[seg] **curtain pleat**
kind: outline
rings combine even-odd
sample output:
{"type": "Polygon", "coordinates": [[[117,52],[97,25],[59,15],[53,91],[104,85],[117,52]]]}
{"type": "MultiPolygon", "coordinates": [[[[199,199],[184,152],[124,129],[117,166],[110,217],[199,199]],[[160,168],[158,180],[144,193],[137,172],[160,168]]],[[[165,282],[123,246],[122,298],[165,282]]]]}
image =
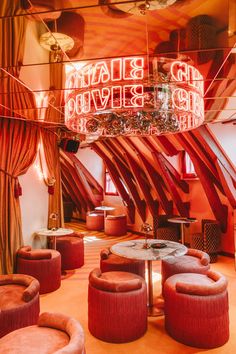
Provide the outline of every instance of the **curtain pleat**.
{"type": "Polygon", "coordinates": [[[1,274],[5,274],[12,273],[14,269],[14,260],[16,250],[23,245],[22,228],[21,213],[19,199],[20,198],[15,196],[15,189],[18,182],[17,177],[25,173],[34,161],[36,156],[39,139],[39,128],[23,121],[5,119],[1,118],[0,121],[0,151],[2,151],[0,165],[0,249],[1,256],[0,265],[0,270],[1,274]]]}

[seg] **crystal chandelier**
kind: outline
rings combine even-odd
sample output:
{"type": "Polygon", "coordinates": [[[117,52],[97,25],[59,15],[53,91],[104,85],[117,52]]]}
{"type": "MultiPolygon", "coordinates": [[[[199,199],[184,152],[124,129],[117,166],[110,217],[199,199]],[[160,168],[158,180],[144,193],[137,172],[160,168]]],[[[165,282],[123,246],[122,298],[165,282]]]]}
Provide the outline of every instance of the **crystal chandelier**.
{"type": "Polygon", "coordinates": [[[113,137],[122,135],[126,136],[159,135],[186,131],[200,126],[204,122],[203,83],[203,77],[196,68],[183,61],[167,58],[151,58],[148,64],[146,57],[124,57],[104,60],[88,63],[78,71],[71,72],[67,80],[67,87],[65,101],[65,123],[68,128],[78,133],[88,135],[113,137]]]}

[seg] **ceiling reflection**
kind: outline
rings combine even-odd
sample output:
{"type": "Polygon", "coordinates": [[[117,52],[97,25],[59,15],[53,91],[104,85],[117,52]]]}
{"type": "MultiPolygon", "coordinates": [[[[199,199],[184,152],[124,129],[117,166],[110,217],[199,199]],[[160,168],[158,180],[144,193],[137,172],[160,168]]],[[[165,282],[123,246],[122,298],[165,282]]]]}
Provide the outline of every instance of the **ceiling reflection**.
{"type": "Polygon", "coordinates": [[[38,122],[46,122],[56,126],[64,126],[65,85],[66,73],[65,64],[75,68],[78,61],[82,64],[89,60],[140,55],[186,59],[191,60],[204,77],[205,97],[205,116],[207,122],[230,121],[235,118],[236,102],[235,85],[236,70],[235,57],[236,29],[236,8],[234,0],[225,1],[217,0],[189,0],[166,1],[166,7],[160,8],[158,0],[148,1],[87,0],[65,1],[27,0],[11,1],[3,0],[0,5],[1,71],[0,89],[1,93],[0,106],[1,116],[18,119],[26,119],[38,122]]]}

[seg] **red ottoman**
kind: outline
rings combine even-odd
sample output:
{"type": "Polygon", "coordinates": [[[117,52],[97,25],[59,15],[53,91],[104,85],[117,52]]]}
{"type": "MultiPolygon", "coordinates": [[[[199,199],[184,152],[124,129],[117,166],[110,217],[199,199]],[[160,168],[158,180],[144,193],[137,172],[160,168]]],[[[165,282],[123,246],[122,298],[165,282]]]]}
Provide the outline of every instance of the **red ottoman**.
{"type": "Polygon", "coordinates": [[[104,214],[103,212],[101,213],[94,211],[90,212],[88,212],[86,216],[86,227],[88,230],[92,230],[96,231],[103,230],[104,228],[104,214]]]}
{"type": "Polygon", "coordinates": [[[17,251],[17,272],[22,274],[26,274],[30,275],[34,277],[39,281],[40,285],[40,294],[51,292],[56,290],[60,287],[61,283],[61,256],[59,252],[55,250],[49,249],[31,250],[31,246],[25,246],[17,251]]]}
{"type": "Polygon", "coordinates": [[[177,257],[171,256],[166,258],[162,260],[161,266],[162,278],[162,287],[167,278],[175,274],[184,273],[195,273],[206,274],[210,267],[210,259],[208,254],[202,251],[194,249],[188,249],[188,251],[185,255],[177,257]]]}
{"type": "Polygon", "coordinates": [[[111,272],[101,273],[100,269],[94,269],[90,274],[89,278],[88,301],[88,326],[91,334],[100,339],[107,342],[118,343],[123,343],[132,341],[141,337],[147,331],[147,293],[146,284],[143,278],[135,274],[124,272],[111,272]]]}
{"type": "Polygon", "coordinates": [[[127,219],[126,215],[108,215],[105,219],[105,224],[104,231],[106,235],[117,236],[119,236],[126,235],[127,231],[127,219]]]}
{"type": "Polygon", "coordinates": [[[61,256],[61,266],[62,270],[71,270],[79,268],[83,266],[84,264],[84,244],[83,235],[81,235],[77,233],[74,233],[67,236],[57,237],[56,249],[60,252],[61,256]]]}
{"type": "Polygon", "coordinates": [[[134,273],[141,276],[141,277],[145,278],[145,261],[141,260],[137,260],[125,258],[111,253],[109,249],[105,249],[101,251],[100,256],[100,268],[102,272],[115,271],[120,271],[134,273]]]}
{"type": "Polygon", "coordinates": [[[10,354],[44,353],[45,354],[85,354],[84,341],[84,333],[80,323],[73,318],[57,313],[42,313],[39,318],[38,325],[35,325],[19,329],[7,335],[0,339],[0,343],[1,353],[10,354]]]}
{"type": "Polygon", "coordinates": [[[227,281],[225,277],[218,272],[208,271],[207,275],[192,273],[184,273],[174,275],[167,279],[164,285],[165,311],[165,327],[170,336],[183,344],[200,348],[213,348],[221,346],[227,342],[229,338],[229,325],[228,304],[227,281]]]}
{"type": "MultiPolygon", "coordinates": [[[[30,276],[22,274],[11,274],[9,275],[0,275],[0,337],[19,328],[29,326],[37,323],[39,315],[39,282],[34,278],[30,276]]],[[[0,344],[0,352],[5,353],[0,344]]]]}

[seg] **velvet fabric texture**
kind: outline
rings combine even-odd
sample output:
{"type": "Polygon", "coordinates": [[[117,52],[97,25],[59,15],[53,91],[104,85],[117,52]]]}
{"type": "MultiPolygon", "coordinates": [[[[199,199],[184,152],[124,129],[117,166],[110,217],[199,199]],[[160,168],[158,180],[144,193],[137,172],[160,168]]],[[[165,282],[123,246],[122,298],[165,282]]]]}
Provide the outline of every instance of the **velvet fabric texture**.
{"type": "Polygon", "coordinates": [[[72,318],[62,314],[56,313],[42,313],[39,318],[38,325],[28,327],[17,330],[0,339],[0,347],[3,353],[8,354],[23,354],[27,353],[34,354],[85,354],[84,341],[84,332],[79,322],[72,318]]]}
{"type": "Polygon", "coordinates": [[[178,341],[187,345],[202,348],[213,348],[221,346],[227,342],[229,338],[229,325],[228,304],[227,281],[224,276],[217,272],[209,271],[206,275],[202,274],[188,273],[176,274],[167,279],[164,285],[165,313],[165,327],[170,336],[178,341]]]}
{"type": "Polygon", "coordinates": [[[84,264],[84,243],[83,236],[76,233],[73,233],[73,234],[65,236],[59,237],[57,239],[56,247],[59,252],[60,252],[61,256],[61,266],[62,270],[71,270],[79,268],[83,266],[84,264]]]}
{"type": "Polygon", "coordinates": [[[86,227],[88,230],[92,230],[96,231],[103,230],[104,228],[104,213],[100,213],[95,211],[91,212],[88,212],[86,215],[86,227]]]}
{"type": "Polygon", "coordinates": [[[187,254],[179,257],[170,256],[162,260],[161,266],[162,278],[162,289],[164,283],[166,279],[175,274],[182,273],[195,273],[206,274],[210,267],[210,259],[207,253],[199,250],[192,249],[188,249],[187,254]]]}
{"type": "Polygon", "coordinates": [[[55,250],[32,250],[27,252],[32,254],[30,258],[27,254],[26,259],[24,256],[25,252],[25,248],[23,248],[23,253],[20,248],[17,253],[17,272],[22,274],[26,274],[30,275],[34,277],[39,280],[40,286],[40,294],[51,292],[56,290],[60,287],[61,283],[61,256],[59,252],[55,250]],[[45,252],[46,257],[42,259],[42,257],[45,252]],[[34,254],[39,255],[39,258],[35,257],[34,254]],[[50,252],[51,258],[47,258],[50,252]]]}
{"type": "Polygon", "coordinates": [[[126,235],[127,231],[127,219],[126,215],[116,215],[112,216],[110,215],[105,218],[105,222],[104,231],[106,235],[117,236],[119,236],[126,235]]]}
{"type": "Polygon", "coordinates": [[[117,271],[123,271],[137,274],[144,278],[145,278],[145,261],[141,260],[138,260],[130,259],[113,254],[108,250],[110,249],[103,249],[100,254],[100,268],[102,272],[117,271]]]}
{"type": "MultiPolygon", "coordinates": [[[[26,275],[20,274],[14,274],[10,275],[0,276],[0,337],[1,337],[14,330],[23,327],[31,325],[37,323],[38,318],[39,314],[39,282],[32,277],[26,275]]],[[[0,352],[4,353],[3,352],[0,346],[0,352]]]]}
{"type": "Polygon", "coordinates": [[[147,329],[147,293],[146,284],[143,278],[135,274],[124,272],[111,272],[101,273],[99,269],[95,269],[90,273],[88,295],[88,326],[92,335],[104,341],[115,343],[123,343],[132,341],[144,335],[147,329]]]}

